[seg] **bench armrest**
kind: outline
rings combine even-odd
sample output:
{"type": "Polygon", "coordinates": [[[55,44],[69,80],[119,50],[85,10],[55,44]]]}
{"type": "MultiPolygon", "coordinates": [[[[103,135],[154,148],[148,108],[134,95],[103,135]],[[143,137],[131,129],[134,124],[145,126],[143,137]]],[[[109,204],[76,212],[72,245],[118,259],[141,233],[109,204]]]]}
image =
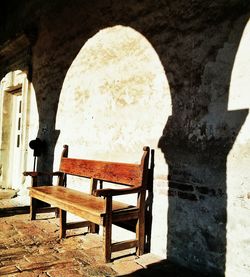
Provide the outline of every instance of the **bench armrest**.
{"type": "Polygon", "coordinates": [[[63,174],[64,173],[57,171],[59,172],[40,172],[32,171],[28,172],[30,171],[26,171],[22,173],[24,174],[22,175],[27,176],[35,177],[40,176],[59,176],[63,174]]]}
{"type": "Polygon", "coordinates": [[[105,196],[103,197],[112,196],[124,195],[126,194],[137,193],[141,191],[141,187],[136,187],[132,188],[116,189],[106,188],[108,189],[99,189],[94,191],[94,195],[97,196],[105,196]]]}

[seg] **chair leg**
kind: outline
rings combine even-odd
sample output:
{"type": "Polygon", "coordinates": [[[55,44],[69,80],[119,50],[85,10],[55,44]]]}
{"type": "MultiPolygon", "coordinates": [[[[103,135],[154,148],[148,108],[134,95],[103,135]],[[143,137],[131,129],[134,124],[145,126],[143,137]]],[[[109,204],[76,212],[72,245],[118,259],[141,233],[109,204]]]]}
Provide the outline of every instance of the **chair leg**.
{"type": "Polygon", "coordinates": [[[30,202],[30,218],[31,220],[35,220],[36,219],[36,215],[37,201],[36,199],[31,197],[30,202]]]}
{"type": "Polygon", "coordinates": [[[66,236],[66,211],[65,211],[61,209],[59,209],[59,213],[60,217],[59,216],[60,224],[60,239],[65,238],[66,236]]]}

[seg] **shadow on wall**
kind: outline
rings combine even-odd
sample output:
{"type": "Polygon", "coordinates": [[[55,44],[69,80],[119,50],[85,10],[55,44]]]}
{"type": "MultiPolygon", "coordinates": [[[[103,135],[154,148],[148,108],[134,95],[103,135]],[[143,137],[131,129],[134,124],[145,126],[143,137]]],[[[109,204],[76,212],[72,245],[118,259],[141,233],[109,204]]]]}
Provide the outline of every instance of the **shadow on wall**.
{"type": "MultiPolygon", "coordinates": [[[[181,81],[191,86],[180,88],[180,96],[185,93],[189,96],[185,98],[185,106],[178,109],[178,103],[173,98],[173,113],[167,123],[159,142],[159,146],[163,152],[169,168],[169,198],[168,223],[167,256],[169,260],[200,271],[224,276],[225,272],[227,248],[227,234],[226,230],[227,222],[227,157],[248,114],[248,109],[229,111],[228,104],[229,90],[232,70],[242,34],[249,16],[248,14],[233,22],[229,27],[217,25],[221,32],[214,33],[213,38],[206,39],[206,30],[203,35],[204,43],[195,47],[197,39],[197,33],[189,34],[189,40],[193,42],[193,55],[189,61],[193,72],[189,72],[190,81],[186,78],[181,81]],[[198,63],[200,51],[206,51],[210,41],[213,41],[213,53],[206,62],[198,63]],[[190,82],[195,79],[200,81],[200,85],[196,87],[190,82]],[[194,63],[197,68],[195,73],[194,63]]],[[[179,45],[179,55],[185,55],[185,45],[179,45]]],[[[183,64],[179,69],[184,77],[187,64],[183,64]]]]}

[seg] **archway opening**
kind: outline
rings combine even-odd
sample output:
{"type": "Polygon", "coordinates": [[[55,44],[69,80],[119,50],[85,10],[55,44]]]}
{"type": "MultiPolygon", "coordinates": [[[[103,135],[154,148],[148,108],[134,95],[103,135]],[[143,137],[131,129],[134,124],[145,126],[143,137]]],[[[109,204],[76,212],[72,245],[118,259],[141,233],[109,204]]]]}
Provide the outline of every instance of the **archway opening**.
{"type": "MultiPolygon", "coordinates": [[[[232,275],[247,276],[249,272],[249,263],[246,263],[245,257],[249,255],[250,227],[250,219],[249,215],[250,205],[250,175],[249,171],[250,157],[250,117],[248,112],[245,122],[242,126],[235,142],[227,158],[227,189],[228,193],[227,212],[228,217],[227,230],[226,275],[232,275]]],[[[240,41],[239,47],[236,55],[231,77],[229,95],[228,110],[233,111],[242,110],[249,111],[250,108],[250,98],[249,94],[250,82],[250,56],[249,52],[250,42],[250,20],[248,20],[240,41]]]]}
{"type": "MultiPolygon", "coordinates": [[[[56,148],[55,158],[59,157],[63,144],[69,144],[69,156],[90,159],[126,162],[139,162],[143,146],[147,145],[155,150],[154,185],[154,197],[158,199],[153,202],[153,218],[151,251],[165,257],[166,253],[167,219],[167,181],[168,169],[162,153],[157,146],[160,137],[164,128],[166,120],[172,112],[170,92],[164,69],[156,52],[148,40],[141,34],[130,27],[114,26],[100,31],[86,42],[71,65],[65,78],[60,97],[55,128],[61,131],[56,148]]],[[[55,160],[54,169],[58,170],[59,160],[55,160]]],[[[71,180],[68,184],[73,184],[75,180],[71,180]]],[[[79,184],[79,179],[74,183],[79,184]]],[[[131,201],[127,199],[123,201],[131,201]]]]}

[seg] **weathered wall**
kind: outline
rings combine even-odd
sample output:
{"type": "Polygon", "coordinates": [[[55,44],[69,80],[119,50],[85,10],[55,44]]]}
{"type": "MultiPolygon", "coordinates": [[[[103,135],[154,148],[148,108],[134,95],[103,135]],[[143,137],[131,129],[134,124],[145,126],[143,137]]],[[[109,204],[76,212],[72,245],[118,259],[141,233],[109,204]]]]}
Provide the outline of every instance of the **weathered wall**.
{"type": "MultiPolygon", "coordinates": [[[[249,153],[250,145],[250,120],[249,113],[227,158],[227,193],[228,197],[227,212],[228,216],[227,231],[227,272],[233,271],[232,275],[236,276],[238,275],[245,276],[249,275],[249,266],[245,261],[245,257],[249,257],[250,249],[249,237],[250,229],[250,220],[249,216],[250,206],[250,178],[249,171],[250,157],[249,153]],[[239,269],[240,265],[244,265],[239,269]]],[[[250,105],[250,96],[246,97],[248,94],[250,86],[250,57],[249,53],[250,37],[250,21],[248,21],[243,33],[239,47],[236,56],[231,78],[229,96],[228,109],[231,111],[242,109],[249,109],[250,105]]]]}
{"type": "MultiPolygon", "coordinates": [[[[53,155],[59,134],[55,126],[57,109],[61,91],[67,72],[83,45],[100,30],[118,25],[131,27],[145,37],[151,43],[163,66],[170,89],[172,105],[172,117],[166,117],[167,112],[159,111],[158,117],[165,121],[161,136],[156,131],[154,140],[159,142],[158,146],[165,158],[164,166],[168,165],[169,192],[157,184],[158,196],[154,195],[155,213],[161,214],[159,195],[168,203],[168,212],[164,211],[163,215],[168,221],[168,227],[163,229],[167,238],[166,254],[169,259],[198,270],[224,274],[225,270],[228,276],[235,276],[235,271],[245,274],[249,273],[249,265],[243,257],[247,256],[246,244],[249,239],[246,229],[247,217],[242,220],[236,218],[233,207],[237,206],[237,213],[249,214],[247,193],[249,192],[249,173],[244,169],[249,159],[247,140],[239,140],[248,121],[248,106],[236,106],[237,111],[228,107],[230,82],[243,31],[249,18],[250,10],[248,1],[173,1],[168,3],[164,1],[99,1],[84,2],[77,0],[73,2],[63,1],[55,1],[51,4],[38,1],[26,1],[19,13],[14,12],[15,20],[11,26],[11,10],[6,2],[9,14],[4,16],[8,23],[2,27],[4,31],[0,39],[3,42],[19,33],[25,32],[32,50],[32,79],[37,97],[40,124],[38,134],[41,138],[45,139],[48,145],[47,151],[39,160],[39,168],[43,170],[53,169],[53,155]],[[240,258],[232,260],[232,254],[237,249],[240,258]],[[244,238],[239,240],[235,234],[243,234],[244,238]],[[31,18],[32,11],[35,15],[31,18]]],[[[11,67],[11,59],[2,55],[0,50],[0,60],[4,59],[4,67],[11,67]]],[[[238,69],[244,63],[238,59],[238,69]]],[[[116,155],[114,151],[109,154],[109,158],[116,155]]],[[[134,126],[131,119],[127,125],[134,126]]],[[[162,229],[154,223],[153,228],[162,229]]],[[[244,92],[239,98],[246,97],[244,92]]],[[[106,136],[113,133],[106,132],[106,136]]],[[[97,87],[98,94],[101,89],[97,87]]]]}

